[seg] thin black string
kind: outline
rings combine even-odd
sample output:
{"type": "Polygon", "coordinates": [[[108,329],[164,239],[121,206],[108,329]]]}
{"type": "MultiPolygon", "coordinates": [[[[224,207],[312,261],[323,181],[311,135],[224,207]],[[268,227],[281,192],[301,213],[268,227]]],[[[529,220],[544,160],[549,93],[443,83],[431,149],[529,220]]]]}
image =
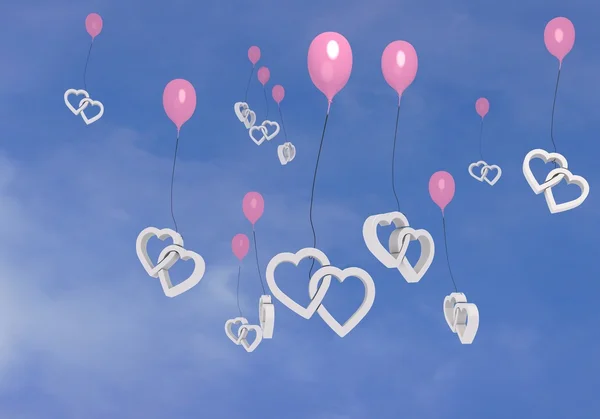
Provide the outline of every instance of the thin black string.
{"type": "Polygon", "coordinates": [[[269,109],[268,101],[267,96],[266,89],[263,85],[263,90],[264,94],[266,109],[266,118],[268,121],[269,109]]]}
{"type": "Polygon", "coordinates": [[[395,198],[397,204],[398,212],[400,212],[400,205],[395,186],[395,155],[397,139],[398,126],[399,122],[400,108],[400,102],[398,105],[395,126],[393,146],[392,161],[391,175],[392,187],[395,198]]]}
{"type": "Polygon", "coordinates": [[[444,240],[445,249],[447,264],[448,268],[452,282],[454,286],[455,292],[458,292],[457,289],[452,272],[449,259],[447,243],[446,227],[445,218],[443,214],[442,215],[443,228],[444,240]]]}
{"type": "Polygon", "coordinates": [[[258,255],[257,246],[256,236],[255,231],[253,225],[253,237],[255,252],[256,263],[260,281],[263,292],[263,294],[266,294],[265,288],[263,282],[261,273],[260,268],[258,255]]]}
{"type": "Polygon", "coordinates": [[[245,93],[244,102],[247,102],[247,99],[249,87],[251,82],[254,70],[254,64],[251,70],[250,75],[248,80],[246,89],[245,93]]]}
{"type": "Polygon", "coordinates": [[[89,48],[85,64],[83,76],[84,90],[88,91],[87,90],[86,79],[87,69],[91,53],[93,45],[93,40],[92,40],[89,48]]]}
{"type": "Polygon", "coordinates": [[[279,113],[282,124],[281,123],[284,134],[285,141],[287,142],[287,135],[284,122],[283,115],[280,106],[278,106],[279,113]]]}
{"type": "MultiPolygon", "coordinates": [[[[309,212],[309,218],[313,235],[313,248],[316,248],[317,243],[317,239],[312,217],[312,213],[314,200],[314,194],[317,175],[319,165],[320,157],[322,150],[327,123],[328,121],[329,111],[326,116],[321,137],[320,144],[315,167],[312,185],[310,205],[309,212]]],[[[313,257],[309,274],[309,279],[312,275],[312,271],[314,266],[315,261],[313,257]]]]}
{"type": "Polygon", "coordinates": [[[484,118],[481,119],[479,138],[479,149],[480,159],[483,160],[484,160],[482,152],[482,136],[483,132],[484,118]]]}
{"type": "Polygon", "coordinates": [[[175,226],[175,231],[178,232],[178,228],[173,209],[173,194],[174,180],[175,172],[177,157],[179,138],[179,131],[178,133],[176,141],[173,163],[172,170],[171,182],[170,193],[170,203],[171,215],[173,222],[175,226]]]}
{"type": "MultiPolygon", "coordinates": [[[[557,152],[557,150],[554,138],[554,119],[557,94],[559,83],[561,71],[561,69],[559,66],[556,82],[553,101],[552,109],[550,134],[552,143],[554,148],[554,152],[557,152]]],[[[558,167],[558,163],[554,161],[555,167],[558,167]]]]}
{"type": "Polygon", "coordinates": [[[240,263],[238,271],[237,284],[237,289],[236,293],[237,305],[240,315],[240,317],[243,317],[243,314],[240,306],[239,295],[240,278],[241,274],[241,265],[240,263]]]}

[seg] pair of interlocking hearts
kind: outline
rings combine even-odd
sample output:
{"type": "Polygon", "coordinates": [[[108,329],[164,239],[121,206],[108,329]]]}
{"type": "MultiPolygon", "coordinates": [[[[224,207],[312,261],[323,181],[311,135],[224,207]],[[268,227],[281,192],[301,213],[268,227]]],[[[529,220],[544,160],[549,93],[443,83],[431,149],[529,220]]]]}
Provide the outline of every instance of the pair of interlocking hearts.
{"type": "Polygon", "coordinates": [[[391,213],[373,215],[367,218],[363,225],[363,238],[368,249],[386,268],[397,268],[407,282],[412,283],[419,282],[432,264],[435,252],[435,246],[431,235],[424,229],[416,230],[410,227],[407,218],[400,212],[396,211],[391,213]],[[411,241],[418,241],[421,246],[421,253],[414,268],[405,256],[411,241]],[[388,248],[382,245],[377,234],[378,227],[391,225],[393,223],[395,227],[389,238],[388,248]]]}
{"type": "Polygon", "coordinates": [[[64,94],[64,101],[69,110],[75,115],[80,115],[87,126],[98,120],[103,116],[104,110],[104,106],[100,101],[92,100],[89,94],[86,90],[80,89],[68,89],[64,94]],[[99,108],[99,113],[92,117],[88,118],[84,110],[90,106],[94,107],[95,106],[99,108]],[[78,108],[75,108],[70,101],[68,97],[72,95],[78,96],[81,95],[85,96],[79,102],[78,108]]]}
{"type": "Polygon", "coordinates": [[[225,324],[225,333],[230,340],[237,345],[242,345],[247,352],[253,352],[259,345],[263,339],[272,339],[274,330],[275,314],[274,307],[270,295],[262,295],[259,301],[259,316],[260,326],[248,324],[248,320],[244,317],[238,317],[228,320],[225,324]],[[249,343],[247,338],[250,331],[255,331],[255,338],[253,342],[249,343]],[[233,333],[232,327],[238,324],[240,325],[236,334],[233,333]]]}
{"type": "Polygon", "coordinates": [[[495,185],[502,175],[502,171],[500,167],[496,165],[488,165],[485,161],[481,160],[474,163],[470,164],[468,170],[470,175],[475,179],[481,182],[485,181],[491,186],[495,185]],[[496,175],[491,181],[487,176],[489,172],[495,170],[497,171],[496,175]],[[481,167],[480,175],[478,176],[474,173],[474,169],[478,168],[481,167]]]}
{"type": "Polygon", "coordinates": [[[185,249],[182,237],[179,233],[170,229],[158,229],[154,227],[148,227],[139,234],[136,241],[136,253],[141,263],[148,275],[154,278],[159,278],[163,291],[167,297],[175,297],[189,290],[199,283],[205,272],[205,261],[199,254],[185,249]],[[169,270],[180,258],[182,261],[193,260],[195,265],[193,271],[188,278],[174,286],[171,281],[169,270]],[[148,242],[153,236],[163,241],[168,238],[172,239],[173,244],[165,247],[160,254],[156,266],[151,260],[148,254],[147,248],[148,242]]]}
{"type": "Polygon", "coordinates": [[[296,149],[294,145],[290,142],[286,142],[278,146],[277,151],[280,162],[283,166],[290,162],[295,158],[296,153],[296,149]]]}
{"type": "Polygon", "coordinates": [[[280,131],[280,127],[278,123],[274,121],[264,120],[261,125],[255,125],[256,121],[256,113],[250,109],[248,104],[245,102],[236,102],[234,106],[234,110],[237,117],[244,125],[248,130],[250,138],[254,141],[254,143],[260,146],[265,140],[269,141],[276,137],[280,131]],[[274,128],[274,131],[270,133],[268,128],[274,128]],[[261,137],[257,137],[259,133],[261,137]]]}
{"type": "Polygon", "coordinates": [[[471,344],[475,338],[479,325],[479,312],[477,306],[472,303],[468,303],[464,293],[455,292],[445,297],[443,307],[445,319],[452,332],[457,334],[462,344],[471,344]]]}
{"type": "Polygon", "coordinates": [[[541,149],[534,149],[527,154],[523,162],[523,172],[526,180],[536,195],[543,192],[549,209],[552,214],[562,212],[576,208],[583,203],[589,194],[589,184],[582,176],[574,175],[568,170],[568,163],[565,157],[558,153],[553,152],[549,153],[541,149]],[[552,190],[552,188],[562,181],[564,178],[568,184],[577,185],[580,189],[580,196],[574,199],[560,204],[556,203],[552,190]],[[541,159],[544,163],[555,162],[558,167],[550,171],[542,185],[538,182],[532,172],[530,165],[532,159],[541,159]]]}
{"type": "Polygon", "coordinates": [[[365,271],[356,267],[347,268],[343,270],[331,265],[326,255],[317,248],[305,248],[295,253],[286,252],[278,254],[271,259],[266,269],[266,280],[273,296],[288,308],[305,319],[310,319],[316,312],[322,319],[338,336],[343,337],[353,330],[367,314],[373,305],[375,298],[375,285],[370,275],[365,271]],[[332,277],[336,278],[342,284],[346,278],[354,277],[360,280],[364,285],[365,293],[362,303],[352,316],[342,325],[332,316],[322,303],[331,284],[332,277]],[[308,290],[311,301],[307,307],[302,306],[293,300],[278,287],[275,278],[275,270],[281,263],[291,263],[296,266],[305,258],[312,258],[323,266],[312,275],[309,282],[308,290]]]}

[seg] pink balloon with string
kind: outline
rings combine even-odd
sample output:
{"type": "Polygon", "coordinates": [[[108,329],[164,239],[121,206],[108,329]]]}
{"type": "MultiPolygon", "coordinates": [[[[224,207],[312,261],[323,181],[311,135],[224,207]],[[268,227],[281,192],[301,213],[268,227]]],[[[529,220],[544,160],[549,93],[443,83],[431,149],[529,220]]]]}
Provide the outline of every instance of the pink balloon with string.
{"type": "Polygon", "coordinates": [[[451,174],[445,171],[438,171],[431,176],[429,183],[429,191],[431,198],[440,208],[443,215],[445,207],[453,200],[455,190],[455,183],[451,174]]]}
{"type": "Polygon", "coordinates": [[[387,46],[383,52],[381,60],[382,73],[387,83],[401,96],[406,88],[410,86],[414,80],[416,76],[418,68],[418,59],[416,51],[412,45],[405,41],[394,41],[387,46]]]}
{"type": "Polygon", "coordinates": [[[490,105],[488,99],[482,97],[477,100],[475,104],[476,111],[478,114],[482,119],[486,116],[489,111],[490,105]]]}
{"type": "Polygon", "coordinates": [[[262,216],[264,212],[264,200],[261,194],[257,192],[250,192],[245,195],[243,199],[242,206],[243,212],[245,216],[251,223],[254,226],[256,223],[262,216]]]}
{"type": "Polygon", "coordinates": [[[194,87],[189,81],[182,79],[176,79],[169,82],[165,88],[163,94],[163,104],[166,114],[176,126],[178,131],[178,133],[183,124],[189,120],[195,111],[196,107],[196,93],[194,87]]]}
{"type": "Polygon", "coordinates": [[[282,85],[275,85],[272,89],[272,96],[275,102],[279,105],[284,98],[285,96],[285,90],[282,85]]]}
{"type": "Polygon", "coordinates": [[[562,65],[562,62],[566,55],[570,52],[574,45],[575,37],[575,29],[573,23],[568,19],[564,17],[556,17],[547,24],[544,31],[544,42],[549,52],[559,60],[559,69],[562,65]]]}
{"type": "Polygon", "coordinates": [[[103,21],[100,15],[96,13],[90,13],[86,18],[85,22],[86,30],[92,38],[92,40],[101,33],[103,26],[103,21]]]}
{"type": "Polygon", "coordinates": [[[270,78],[270,70],[266,67],[264,66],[258,69],[258,79],[264,87],[269,80],[270,78]]]}
{"type": "Polygon", "coordinates": [[[233,237],[231,245],[232,245],[232,251],[235,256],[241,261],[245,258],[249,250],[249,241],[248,237],[244,234],[238,234],[233,237]]]}
{"type": "Polygon", "coordinates": [[[260,60],[261,56],[261,51],[259,47],[255,46],[251,46],[248,51],[248,57],[253,66],[260,60]]]}

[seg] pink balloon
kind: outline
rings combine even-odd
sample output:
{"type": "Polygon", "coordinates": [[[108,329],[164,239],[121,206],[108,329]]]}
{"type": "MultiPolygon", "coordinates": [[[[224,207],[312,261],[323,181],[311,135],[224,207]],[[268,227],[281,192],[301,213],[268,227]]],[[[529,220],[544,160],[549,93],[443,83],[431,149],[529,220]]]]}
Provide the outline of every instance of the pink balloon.
{"type": "Polygon", "coordinates": [[[443,215],[445,207],[453,200],[455,190],[455,183],[451,174],[445,171],[438,171],[431,176],[429,183],[429,192],[432,199],[440,208],[443,215]]]}
{"type": "Polygon", "coordinates": [[[249,248],[249,241],[248,237],[244,234],[238,234],[233,237],[231,245],[232,245],[232,252],[240,261],[244,259],[248,252],[249,248]]]}
{"type": "Polygon", "coordinates": [[[405,41],[394,41],[386,47],[382,55],[381,64],[383,75],[387,83],[401,96],[405,89],[413,83],[418,69],[418,59],[416,51],[412,45],[405,41]]]}
{"type": "Polygon", "coordinates": [[[338,33],[332,32],[326,32],[319,35],[311,42],[308,53],[308,69],[311,79],[314,84],[326,97],[330,105],[336,93],[344,88],[348,81],[351,73],[353,60],[351,47],[345,37],[338,33]]]}
{"type": "Polygon", "coordinates": [[[258,69],[258,79],[264,87],[269,80],[270,78],[270,72],[268,68],[264,66],[258,69]]]}
{"type": "Polygon", "coordinates": [[[264,200],[261,194],[257,192],[250,192],[245,195],[243,199],[242,206],[243,212],[247,219],[251,222],[253,226],[262,216],[264,211],[264,200]]]}
{"type": "Polygon", "coordinates": [[[248,57],[254,67],[261,57],[261,51],[259,47],[255,46],[251,46],[248,50],[248,57]]]}
{"type": "Polygon", "coordinates": [[[103,26],[103,21],[100,15],[94,13],[90,13],[86,18],[85,23],[86,29],[88,33],[92,38],[92,40],[101,33],[103,26]]]}
{"type": "Polygon", "coordinates": [[[163,105],[168,117],[169,117],[176,126],[178,131],[181,129],[182,125],[190,119],[194,112],[196,107],[196,93],[192,84],[186,80],[182,79],[175,79],[168,83],[164,90],[163,97],[163,105]]]}
{"type": "Polygon", "coordinates": [[[573,47],[575,39],[575,29],[573,23],[568,19],[564,17],[557,17],[553,19],[546,25],[544,33],[544,42],[549,52],[559,60],[559,69],[562,65],[562,62],[566,55],[570,52],[573,47]]]}
{"type": "Polygon", "coordinates": [[[272,96],[275,102],[279,105],[282,100],[284,99],[285,95],[285,90],[282,85],[275,85],[272,89],[272,96]]]}
{"type": "Polygon", "coordinates": [[[482,97],[477,100],[475,106],[477,112],[481,118],[485,117],[489,111],[489,107],[490,107],[489,101],[485,98],[482,97]]]}

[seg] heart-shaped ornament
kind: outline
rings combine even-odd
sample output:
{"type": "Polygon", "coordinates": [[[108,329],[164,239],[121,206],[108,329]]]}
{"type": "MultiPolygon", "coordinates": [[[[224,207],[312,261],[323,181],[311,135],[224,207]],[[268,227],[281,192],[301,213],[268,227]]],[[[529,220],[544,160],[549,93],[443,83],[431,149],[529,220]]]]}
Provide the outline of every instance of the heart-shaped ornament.
{"type": "Polygon", "coordinates": [[[368,249],[382,264],[388,268],[395,268],[399,266],[404,258],[408,247],[408,243],[399,242],[391,239],[394,234],[409,226],[409,222],[405,215],[397,211],[387,213],[374,215],[367,218],[363,224],[363,238],[368,249]],[[382,245],[377,234],[377,228],[380,226],[384,227],[393,224],[396,228],[390,237],[388,250],[382,245]]]}
{"type": "Polygon", "coordinates": [[[347,277],[356,277],[362,282],[365,288],[365,294],[362,303],[352,316],[342,325],[333,317],[323,305],[318,306],[317,312],[319,315],[332,330],[342,338],[355,328],[368,313],[372,307],[375,299],[375,285],[370,275],[362,269],[355,267],[347,268],[342,270],[334,266],[324,266],[316,271],[311,278],[309,284],[309,295],[312,299],[322,287],[321,282],[324,278],[333,276],[337,278],[340,283],[344,282],[347,277]]]}
{"type": "Polygon", "coordinates": [[[522,169],[526,180],[536,195],[540,194],[545,190],[552,187],[561,182],[564,176],[558,175],[553,178],[547,178],[543,184],[539,184],[532,172],[530,165],[532,159],[541,159],[544,163],[553,162],[558,164],[559,168],[568,169],[568,163],[565,157],[558,153],[549,153],[542,149],[534,149],[527,154],[524,159],[522,169]]]}
{"type": "Polygon", "coordinates": [[[280,127],[278,123],[274,121],[264,120],[261,126],[265,127],[265,136],[267,141],[271,140],[277,136],[280,130],[280,127]],[[269,129],[271,129],[274,128],[274,129],[269,135],[269,129]]]}
{"type": "Polygon", "coordinates": [[[174,251],[164,257],[166,258],[159,258],[159,263],[155,266],[148,255],[147,246],[148,242],[152,237],[156,237],[162,241],[171,238],[174,245],[182,247],[185,245],[180,234],[171,229],[158,229],[154,227],[147,227],[139,234],[136,240],[136,251],[138,258],[148,275],[154,278],[158,278],[158,272],[166,266],[171,266],[178,259],[178,255],[174,251]]]}
{"type": "Polygon", "coordinates": [[[254,142],[254,143],[259,146],[267,139],[268,131],[267,133],[267,128],[261,125],[257,126],[254,126],[250,127],[248,132],[250,137],[254,142]],[[259,139],[258,136],[254,133],[258,133],[262,136],[259,139]]]}
{"type": "Polygon", "coordinates": [[[171,245],[164,248],[159,257],[159,261],[167,256],[170,252],[176,252],[178,258],[158,272],[158,276],[160,280],[165,296],[173,298],[189,290],[199,283],[205,272],[205,261],[200,255],[192,251],[189,251],[177,245],[171,245]],[[178,259],[185,261],[192,259],[195,264],[193,272],[191,273],[189,277],[177,285],[173,286],[170,278],[169,269],[176,263],[178,259]]]}
{"type": "Polygon", "coordinates": [[[423,229],[414,230],[413,228],[409,227],[399,230],[395,230],[390,237],[390,247],[394,242],[398,246],[402,246],[406,255],[408,247],[412,241],[418,241],[421,247],[420,257],[414,267],[406,257],[403,257],[400,264],[397,268],[408,283],[416,283],[421,280],[431,265],[435,254],[435,247],[433,239],[429,232],[423,229]]]}
{"type": "Polygon", "coordinates": [[[80,101],[79,106],[77,109],[73,106],[69,99],[70,96],[73,95],[78,96],[83,95],[84,99],[89,98],[89,94],[86,90],[80,89],[67,89],[64,94],[64,101],[69,110],[75,115],[79,115],[88,105],[90,103],[86,102],[80,101]]]}
{"type": "Polygon", "coordinates": [[[479,325],[479,312],[477,306],[472,303],[456,303],[454,310],[454,328],[460,340],[461,344],[471,344],[475,338],[479,325]]]}
{"type": "Polygon", "coordinates": [[[227,336],[233,343],[237,345],[241,345],[241,341],[246,338],[247,334],[247,329],[244,334],[244,332],[240,333],[240,331],[236,334],[233,333],[232,328],[235,325],[239,324],[240,326],[247,325],[248,323],[247,319],[243,317],[237,317],[229,320],[225,324],[225,332],[227,336]]]}
{"type": "Polygon", "coordinates": [[[486,162],[482,160],[481,160],[474,163],[471,163],[468,168],[468,173],[469,171],[470,176],[479,181],[482,182],[485,177],[487,173],[488,167],[486,162]],[[477,176],[474,171],[475,169],[481,167],[481,172],[480,176],[477,176]]]}
{"type": "Polygon", "coordinates": [[[444,298],[443,307],[444,316],[447,323],[452,332],[456,334],[454,315],[455,307],[457,303],[466,303],[467,299],[464,293],[454,292],[444,298]]]}
{"type": "Polygon", "coordinates": [[[104,108],[103,104],[99,101],[93,100],[90,98],[85,98],[80,101],[80,110],[81,108],[80,114],[86,125],[90,125],[98,120],[102,117],[104,112],[104,108]],[[85,110],[87,107],[89,105],[93,107],[98,107],[100,112],[93,117],[88,119],[87,114],[86,116],[85,110]],[[82,105],[85,103],[88,104],[84,106],[82,105]]]}
{"type": "Polygon", "coordinates": [[[305,258],[311,258],[323,265],[329,265],[330,263],[326,255],[318,249],[312,248],[305,248],[295,253],[284,252],[276,255],[270,260],[265,272],[266,281],[273,296],[288,308],[305,319],[310,319],[321,304],[329,288],[331,281],[331,275],[324,276],[320,286],[311,297],[311,301],[307,307],[303,307],[293,300],[278,287],[275,278],[275,271],[278,266],[283,263],[291,263],[296,266],[305,258]]]}
{"type": "Polygon", "coordinates": [[[247,352],[253,352],[259,345],[262,341],[263,337],[262,329],[258,326],[254,325],[242,325],[238,331],[239,336],[245,335],[241,339],[241,344],[247,352]],[[255,337],[254,341],[250,344],[247,339],[248,332],[253,331],[255,332],[255,337]]]}
{"type": "Polygon", "coordinates": [[[487,169],[485,175],[483,175],[483,180],[489,184],[490,186],[494,186],[498,181],[502,175],[502,171],[500,167],[496,165],[487,165],[486,168],[487,169]],[[489,173],[494,171],[495,169],[496,173],[496,175],[491,181],[488,177],[489,173]]]}
{"type": "Polygon", "coordinates": [[[566,179],[567,184],[573,184],[578,186],[581,192],[578,198],[559,204],[556,203],[552,189],[555,185],[544,190],[544,194],[549,210],[553,214],[570,210],[580,206],[585,200],[589,194],[589,185],[585,178],[577,175],[573,175],[569,170],[565,169],[557,168],[548,173],[547,180],[552,179],[555,175],[561,179],[566,179]]]}
{"type": "Polygon", "coordinates": [[[294,145],[290,142],[287,142],[278,146],[277,151],[279,160],[282,165],[285,165],[293,160],[296,154],[296,150],[294,145]]]}
{"type": "Polygon", "coordinates": [[[260,326],[262,330],[263,338],[268,339],[272,339],[274,330],[275,315],[275,311],[274,306],[270,295],[261,295],[259,302],[259,316],[260,326]]]}

